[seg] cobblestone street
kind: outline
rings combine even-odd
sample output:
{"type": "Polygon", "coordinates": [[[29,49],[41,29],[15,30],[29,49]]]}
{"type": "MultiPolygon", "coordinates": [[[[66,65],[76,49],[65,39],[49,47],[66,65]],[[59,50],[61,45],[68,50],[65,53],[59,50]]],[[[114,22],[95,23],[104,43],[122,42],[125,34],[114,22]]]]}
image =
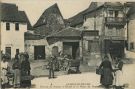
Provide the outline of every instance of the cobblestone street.
{"type": "MultiPolygon", "coordinates": [[[[94,70],[89,72],[85,72],[80,74],[72,74],[66,75],[66,72],[61,71],[56,73],[57,77],[58,78],[52,79],[48,79],[47,74],[48,76],[48,72],[49,71],[45,70],[46,72],[46,76],[42,76],[38,77],[33,80],[32,79],[32,83],[34,86],[32,87],[37,88],[50,88],[52,87],[56,89],[60,88],[63,89],[63,87],[67,89],[72,88],[82,89],[82,87],[88,89],[88,88],[91,89],[104,89],[104,88],[100,86],[100,76],[96,74],[94,70]]],[[[124,84],[129,85],[126,89],[134,89],[135,85],[134,86],[135,78],[134,76],[135,74],[134,68],[135,64],[134,60],[131,60],[134,62],[131,64],[125,64],[123,68],[123,73],[124,79],[123,79],[124,84]]]]}

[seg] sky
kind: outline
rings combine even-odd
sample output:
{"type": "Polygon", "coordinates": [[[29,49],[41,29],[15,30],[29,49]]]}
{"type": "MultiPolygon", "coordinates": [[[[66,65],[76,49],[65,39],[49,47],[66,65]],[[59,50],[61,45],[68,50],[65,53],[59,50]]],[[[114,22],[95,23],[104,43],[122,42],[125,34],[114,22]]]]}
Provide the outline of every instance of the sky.
{"type": "Polygon", "coordinates": [[[19,9],[20,10],[21,10],[25,11],[32,25],[34,25],[41,15],[47,8],[56,3],[57,3],[60,10],[64,18],[65,19],[69,18],[84,10],[89,7],[89,6],[91,2],[91,0],[2,0],[2,2],[7,3],[12,3],[17,5],[19,9]]]}

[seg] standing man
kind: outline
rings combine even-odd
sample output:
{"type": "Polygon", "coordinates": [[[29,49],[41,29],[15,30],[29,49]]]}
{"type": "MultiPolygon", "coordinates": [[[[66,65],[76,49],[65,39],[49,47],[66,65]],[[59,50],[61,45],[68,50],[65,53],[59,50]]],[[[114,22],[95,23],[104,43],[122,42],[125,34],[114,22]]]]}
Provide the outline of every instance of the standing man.
{"type": "Polygon", "coordinates": [[[49,61],[49,80],[51,78],[55,78],[54,75],[55,62],[55,57],[51,57],[51,59],[49,61]]]}
{"type": "Polygon", "coordinates": [[[20,76],[21,78],[20,71],[21,64],[20,61],[20,56],[19,51],[16,51],[14,63],[13,62],[12,68],[14,71],[14,87],[17,88],[15,87],[20,87],[20,76]]]}
{"type": "Polygon", "coordinates": [[[12,68],[14,71],[14,88],[19,88],[20,86],[20,63],[18,59],[15,59],[13,64],[12,68]]]}

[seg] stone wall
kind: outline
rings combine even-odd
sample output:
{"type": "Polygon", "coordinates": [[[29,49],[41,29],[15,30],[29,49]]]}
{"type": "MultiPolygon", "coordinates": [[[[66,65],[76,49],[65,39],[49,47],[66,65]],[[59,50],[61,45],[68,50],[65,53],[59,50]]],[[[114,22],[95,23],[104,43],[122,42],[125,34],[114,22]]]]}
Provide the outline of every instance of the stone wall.
{"type": "Polygon", "coordinates": [[[25,43],[25,52],[29,52],[28,53],[30,57],[30,60],[34,60],[34,46],[45,46],[45,54],[46,58],[50,57],[52,54],[52,48],[55,46],[59,47],[58,48],[59,53],[61,51],[63,46],[62,47],[62,42],[60,42],[60,41],[53,44],[49,45],[46,39],[41,39],[39,40],[26,40],[25,43]]]}
{"type": "Polygon", "coordinates": [[[135,26],[134,22],[135,24],[135,19],[133,19],[129,21],[128,30],[128,35],[129,33],[128,38],[128,48],[130,51],[134,51],[135,53],[135,38],[134,40],[135,36],[135,26]],[[130,48],[132,48],[131,45],[133,42],[133,49],[130,48]]]}

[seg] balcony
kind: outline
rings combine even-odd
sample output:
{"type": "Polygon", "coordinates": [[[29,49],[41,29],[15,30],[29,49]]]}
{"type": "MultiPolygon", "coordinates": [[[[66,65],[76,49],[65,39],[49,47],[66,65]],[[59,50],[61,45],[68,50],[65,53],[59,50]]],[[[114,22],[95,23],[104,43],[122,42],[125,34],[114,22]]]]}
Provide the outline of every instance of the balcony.
{"type": "Polygon", "coordinates": [[[126,40],[127,38],[123,36],[104,36],[104,39],[113,40],[126,40]]]}
{"type": "Polygon", "coordinates": [[[126,19],[122,17],[106,17],[105,20],[106,25],[115,25],[116,26],[117,25],[122,26],[126,24],[126,19]]]}

